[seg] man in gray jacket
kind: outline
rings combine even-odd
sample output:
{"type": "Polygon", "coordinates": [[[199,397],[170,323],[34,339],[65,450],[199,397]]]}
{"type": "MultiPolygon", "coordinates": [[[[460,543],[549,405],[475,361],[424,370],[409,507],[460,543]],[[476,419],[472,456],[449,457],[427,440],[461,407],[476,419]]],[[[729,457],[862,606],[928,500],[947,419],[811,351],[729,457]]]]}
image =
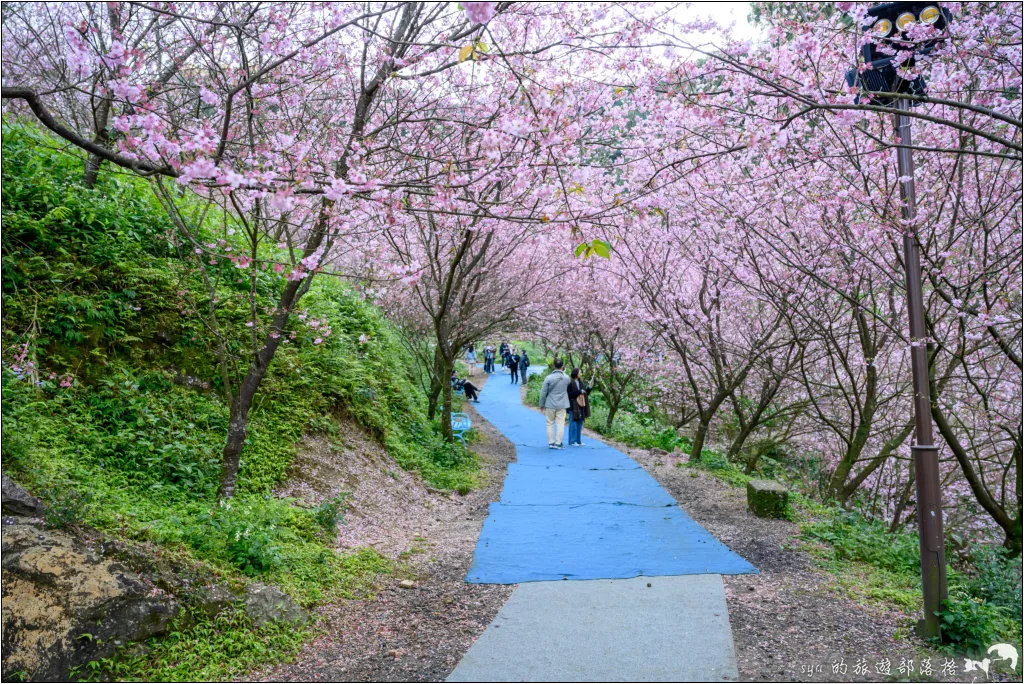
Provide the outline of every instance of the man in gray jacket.
{"type": "Polygon", "coordinates": [[[557,358],[554,362],[554,370],[545,378],[541,390],[539,406],[545,411],[549,448],[563,449],[562,439],[565,423],[566,411],[570,406],[567,389],[571,379],[563,372],[564,362],[557,358]]]}

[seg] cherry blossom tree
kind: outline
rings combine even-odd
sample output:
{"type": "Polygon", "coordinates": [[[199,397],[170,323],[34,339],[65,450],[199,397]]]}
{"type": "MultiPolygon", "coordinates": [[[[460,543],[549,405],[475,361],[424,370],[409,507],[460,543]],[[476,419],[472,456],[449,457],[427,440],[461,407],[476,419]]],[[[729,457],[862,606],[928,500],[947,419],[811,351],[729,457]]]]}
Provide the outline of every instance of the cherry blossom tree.
{"type": "MultiPolygon", "coordinates": [[[[10,114],[31,114],[61,139],[90,155],[89,178],[104,162],[149,178],[176,227],[175,240],[189,248],[208,288],[208,301],[195,309],[216,343],[223,392],[232,409],[220,489],[224,498],[233,495],[252,402],[316,272],[347,275],[345,260],[389,234],[387,216],[405,229],[435,223],[439,214],[464,218],[467,234],[478,221],[502,226],[541,225],[574,231],[612,220],[631,200],[646,193],[651,161],[676,154],[668,141],[653,154],[647,149],[618,150],[624,167],[636,162],[638,172],[627,186],[605,173],[607,131],[624,120],[603,115],[620,98],[621,87],[605,82],[612,72],[626,85],[646,81],[646,22],[614,10],[616,6],[534,5],[505,3],[352,5],[231,3],[220,5],[140,5],[75,8],[21,6],[4,14],[5,46],[3,96],[10,114]],[[246,351],[233,351],[212,267],[229,261],[249,280],[246,351]],[[266,311],[256,305],[259,279],[277,276],[277,305],[266,311]],[[41,64],[32,58],[40,51],[53,58],[41,64]]],[[[463,234],[463,244],[492,245],[490,224],[479,241],[463,234]]],[[[394,265],[410,269],[414,264],[396,258],[394,265]]]]}

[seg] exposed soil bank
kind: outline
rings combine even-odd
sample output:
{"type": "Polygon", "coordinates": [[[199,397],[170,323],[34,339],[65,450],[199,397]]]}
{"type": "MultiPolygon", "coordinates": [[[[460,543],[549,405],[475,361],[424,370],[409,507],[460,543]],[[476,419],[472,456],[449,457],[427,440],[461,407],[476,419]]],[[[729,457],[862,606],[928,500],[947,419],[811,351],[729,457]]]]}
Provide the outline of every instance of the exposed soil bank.
{"type": "MultiPolygon", "coordinates": [[[[443,681],[508,598],[515,586],[465,584],[464,580],[490,502],[499,500],[508,463],[515,459],[514,446],[476,413],[468,402],[465,409],[481,438],[470,447],[480,455],[482,486],[463,496],[428,490],[417,477],[400,471],[379,448],[360,439],[358,435],[346,435],[345,455],[331,454],[329,448],[312,444],[296,463],[296,473],[306,471],[289,485],[288,496],[306,495],[311,501],[342,491],[350,491],[349,529],[342,528],[339,538],[341,546],[372,545],[382,553],[396,559],[400,570],[386,579],[375,597],[334,603],[320,608],[322,634],[304,647],[295,662],[250,675],[253,680],[315,681],[443,681]],[[344,456],[348,458],[346,466],[331,465],[344,456]]],[[[478,373],[473,382],[483,381],[478,373]]]]}

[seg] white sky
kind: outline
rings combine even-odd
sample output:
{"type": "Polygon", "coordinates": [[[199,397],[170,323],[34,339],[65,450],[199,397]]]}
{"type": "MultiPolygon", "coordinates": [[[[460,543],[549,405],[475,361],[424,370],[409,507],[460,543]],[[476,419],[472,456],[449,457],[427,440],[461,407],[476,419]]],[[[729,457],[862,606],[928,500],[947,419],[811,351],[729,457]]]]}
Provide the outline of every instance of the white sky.
{"type": "Polygon", "coordinates": [[[721,25],[726,26],[735,22],[732,32],[733,36],[738,39],[749,39],[754,42],[761,35],[761,30],[748,23],[747,18],[751,10],[749,2],[690,2],[676,10],[675,15],[679,20],[685,21],[700,18],[711,18],[721,25]]]}

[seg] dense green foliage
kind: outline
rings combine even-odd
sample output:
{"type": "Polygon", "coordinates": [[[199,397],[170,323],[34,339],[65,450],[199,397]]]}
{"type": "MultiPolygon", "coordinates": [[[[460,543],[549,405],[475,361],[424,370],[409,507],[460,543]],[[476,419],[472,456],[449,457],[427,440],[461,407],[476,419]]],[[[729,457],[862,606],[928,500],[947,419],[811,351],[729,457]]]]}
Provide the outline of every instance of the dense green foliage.
{"type": "MultiPolygon", "coordinates": [[[[5,121],[3,129],[3,466],[6,471],[46,501],[50,524],[63,527],[84,524],[127,539],[152,541],[178,550],[217,571],[277,583],[306,606],[359,588],[389,565],[371,550],[343,557],[330,545],[345,505],[338,499],[307,510],[270,494],[292,461],[304,433],[336,431],[335,415],[355,420],[384,445],[403,468],[419,471],[432,486],[466,491],[476,482],[476,460],[461,444],[446,444],[436,423],[426,419],[426,400],[410,379],[410,361],[396,332],[379,311],[334,279],[320,276],[300,305],[309,316],[327,320],[333,333],[322,340],[295,320],[254,402],[240,470],[238,495],[228,504],[217,505],[216,490],[228,418],[211,335],[194,311],[204,311],[209,300],[192,258],[176,243],[165,214],[144,181],[107,171],[91,191],[80,186],[82,163],[56,149],[52,140],[31,128],[5,121]]],[[[249,331],[245,324],[248,281],[230,264],[209,267],[217,281],[221,326],[232,352],[244,357],[249,331]]],[[[268,272],[258,275],[258,306],[272,307],[283,279],[268,272]]]]}

